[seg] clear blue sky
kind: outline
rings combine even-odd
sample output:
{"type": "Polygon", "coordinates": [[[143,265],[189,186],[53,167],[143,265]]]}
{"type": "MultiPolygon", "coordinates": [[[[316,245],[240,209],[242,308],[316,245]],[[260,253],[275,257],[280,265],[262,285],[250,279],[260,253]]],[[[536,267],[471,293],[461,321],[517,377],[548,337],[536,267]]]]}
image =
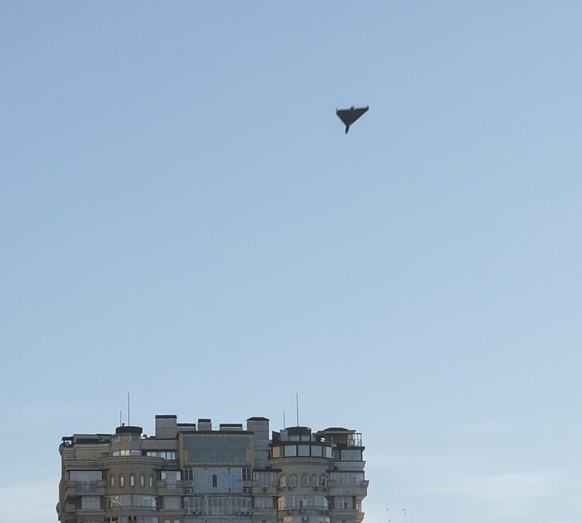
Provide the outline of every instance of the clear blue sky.
{"type": "Polygon", "coordinates": [[[131,422],[152,433],[155,414],[177,414],[182,421],[242,422],[249,416],[268,416],[274,429],[295,422],[295,393],[300,393],[300,423],[318,429],[339,424],[363,432],[370,489],[364,505],[367,523],[403,523],[402,507],[408,523],[582,523],[582,409],[580,399],[582,324],[582,66],[582,3],[572,0],[290,2],[0,1],[0,326],[3,471],[0,488],[4,519],[24,523],[56,522],[60,438],[78,432],[113,432],[130,391],[132,398],[131,422]],[[370,105],[370,111],[345,135],[335,107],[370,105]]]}

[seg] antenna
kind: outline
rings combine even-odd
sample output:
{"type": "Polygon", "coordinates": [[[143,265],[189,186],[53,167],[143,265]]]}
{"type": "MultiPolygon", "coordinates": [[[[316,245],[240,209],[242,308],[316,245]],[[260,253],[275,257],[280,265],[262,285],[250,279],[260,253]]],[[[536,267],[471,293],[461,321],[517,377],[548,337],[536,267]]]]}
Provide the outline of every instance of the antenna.
{"type": "Polygon", "coordinates": [[[127,423],[129,427],[131,425],[130,420],[130,394],[128,391],[127,398],[127,423]]]}
{"type": "Polygon", "coordinates": [[[122,424],[122,410],[120,410],[119,413],[119,425],[121,428],[122,424]]]}
{"type": "Polygon", "coordinates": [[[296,416],[297,426],[299,426],[299,404],[298,393],[296,393],[296,416]]]}
{"type": "Polygon", "coordinates": [[[284,409],[283,412],[283,428],[286,428],[285,413],[284,409]]]}

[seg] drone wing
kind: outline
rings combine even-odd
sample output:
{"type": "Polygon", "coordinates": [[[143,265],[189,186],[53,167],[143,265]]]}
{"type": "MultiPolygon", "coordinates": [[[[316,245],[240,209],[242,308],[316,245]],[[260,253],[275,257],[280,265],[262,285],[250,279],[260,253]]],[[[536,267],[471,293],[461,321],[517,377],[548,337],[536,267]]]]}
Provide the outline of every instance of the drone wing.
{"type": "Polygon", "coordinates": [[[345,125],[352,125],[350,124],[354,121],[352,118],[351,112],[348,108],[347,110],[343,109],[344,110],[336,110],[337,115],[342,121],[345,125]]]}
{"type": "Polygon", "coordinates": [[[336,110],[336,114],[342,121],[346,126],[350,126],[352,124],[358,119],[366,112],[368,111],[369,107],[365,107],[363,108],[356,108],[344,109],[336,110]]]}

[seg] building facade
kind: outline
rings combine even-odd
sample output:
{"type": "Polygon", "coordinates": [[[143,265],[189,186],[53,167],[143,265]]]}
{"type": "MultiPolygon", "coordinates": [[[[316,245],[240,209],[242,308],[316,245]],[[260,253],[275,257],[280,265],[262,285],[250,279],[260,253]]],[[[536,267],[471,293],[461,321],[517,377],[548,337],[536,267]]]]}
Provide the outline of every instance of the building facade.
{"type": "Polygon", "coordinates": [[[307,427],[291,427],[269,434],[269,420],[261,417],[250,417],[245,424],[221,424],[214,429],[210,419],[199,419],[197,423],[178,423],[176,415],[157,415],[154,436],[146,436],[139,426],[119,426],[113,434],[78,434],[63,438],[60,448],[62,467],[57,513],[60,523],[360,523],[363,519],[362,502],[367,493],[368,482],[365,477],[361,434],[345,428],[330,428],[316,432],[307,427]]]}

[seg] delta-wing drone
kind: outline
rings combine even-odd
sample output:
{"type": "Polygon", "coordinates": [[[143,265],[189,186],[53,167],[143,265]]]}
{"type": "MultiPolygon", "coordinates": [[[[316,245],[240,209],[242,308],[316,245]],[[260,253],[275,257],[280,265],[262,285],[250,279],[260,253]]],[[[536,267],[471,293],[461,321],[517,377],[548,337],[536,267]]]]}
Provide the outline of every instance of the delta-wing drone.
{"type": "Polygon", "coordinates": [[[342,121],[345,125],[345,133],[347,134],[351,125],[357,120],[365,113],[368,111],[369,107],[357,108],[353,106],[348,109],[336,109],[336,114],[342,121]]]}

